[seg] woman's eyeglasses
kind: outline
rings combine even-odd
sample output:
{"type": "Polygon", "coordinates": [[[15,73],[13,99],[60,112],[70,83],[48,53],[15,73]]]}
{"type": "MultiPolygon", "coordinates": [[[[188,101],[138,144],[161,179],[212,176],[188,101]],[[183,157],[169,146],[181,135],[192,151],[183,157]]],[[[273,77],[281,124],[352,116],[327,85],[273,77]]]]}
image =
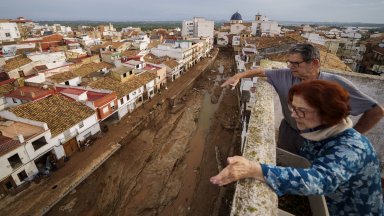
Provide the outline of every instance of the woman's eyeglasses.
{"type": "Polygon", "coordinates": [[[288,108],[291,112],[295,112],[296,115],[300,118],[304,118],[307,116],[305,115],[311,113],[315,113],[318,111],[310,111],[302,108],[298,108],[292,105],[288,104],[288,108]]]}

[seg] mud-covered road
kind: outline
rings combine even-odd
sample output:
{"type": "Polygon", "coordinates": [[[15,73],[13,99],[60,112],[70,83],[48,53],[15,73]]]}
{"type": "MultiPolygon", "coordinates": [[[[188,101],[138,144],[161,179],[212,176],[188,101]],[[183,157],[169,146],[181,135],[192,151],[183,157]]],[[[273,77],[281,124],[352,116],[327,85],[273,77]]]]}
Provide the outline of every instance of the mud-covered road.
{"type": "MultiPolygon", "coordinates": [[[[63,199],[49,211],[47,215],[153,215],[223,215],[228,214],[230,201],[231,186],[220,188],[209,183],[209,178],[218,172],[217,151],[222,163],[229,154],[233,155],[236,151],[237,135],[235,129],[238,112],[236,92],[220,88],[219,84],[232,73],[234,65],[233,54],[228,50],[221,50],[215,61],[197,80],[192,88],[186,91],[185,95],[176,101],[176,105],[184,108],[175,110],[166,109],[146,128],[136,137],[123,143],[121,149],[106,162],[72,192],[63,199]]],[[[129,117],[125,117],[119,124],[119,130],[109,131],[108,136],[117,136],[121,137],[124,133],[124,122],[129,122],[129,117]]]]}

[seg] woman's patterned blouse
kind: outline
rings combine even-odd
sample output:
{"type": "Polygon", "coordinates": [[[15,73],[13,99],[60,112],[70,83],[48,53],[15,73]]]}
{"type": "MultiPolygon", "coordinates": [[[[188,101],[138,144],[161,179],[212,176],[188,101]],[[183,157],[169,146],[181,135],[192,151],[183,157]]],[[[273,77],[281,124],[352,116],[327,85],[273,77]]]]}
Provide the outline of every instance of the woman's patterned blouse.
{"type": "Polygon", "coordinates": [[[309,160],[312,165],[308,168],[298,168],[284,167],[262,164],[262,170],[266,182],[279,196],[285,194],[310,195],[325,195],[330,215],[384,215],[382,188],[381,187],[380,164],[375,151],[367,138],[351,128],[344,131],[334,136],[321,141],[312,141],[306,140],[299,154],[309,160]]]}

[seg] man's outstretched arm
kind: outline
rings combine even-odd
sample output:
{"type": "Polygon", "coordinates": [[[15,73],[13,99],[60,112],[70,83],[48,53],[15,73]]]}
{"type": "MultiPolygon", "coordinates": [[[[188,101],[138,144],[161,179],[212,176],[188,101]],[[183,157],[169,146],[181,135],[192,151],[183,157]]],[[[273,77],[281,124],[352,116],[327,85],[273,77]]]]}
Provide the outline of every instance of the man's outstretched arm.
{"type": "Polygon", "coordinates": [[[226,80],[221,86],[221,87],[225,87],[225,86],[229,85],[233,87],[235,87],[241,78],[249,78],[257,76],[260,77],[265,77],[265,71],[263,68],[259,67],[259,68],[251,70],[248,70],[244,72],[238,73],[235,75],[226,80]]]}

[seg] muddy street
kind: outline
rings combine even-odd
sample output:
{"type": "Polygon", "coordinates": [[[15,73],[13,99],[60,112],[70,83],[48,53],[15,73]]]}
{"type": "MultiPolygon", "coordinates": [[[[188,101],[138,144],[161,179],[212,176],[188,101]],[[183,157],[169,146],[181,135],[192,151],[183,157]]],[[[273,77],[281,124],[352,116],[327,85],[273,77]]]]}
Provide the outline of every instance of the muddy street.
{"type": "MultiPolygon", "coordinates": [[[[213,64],[198,78],[191,89],[186,90],[183,96],[175,99],[176,106],[182,108],[173,110],[166,108],[145,128],[133,140],[121,139],[121,149],[117,152],[80,185],[51,209],[46,215],[173,215],[222,215],[228,213],[230,201],[231,186],[222,189],[209,183],[209,178],[218,172],[218,165],[223,165],[226,157],[236,153],[237,133],[236,129],[238,111],[237,98],[236,92],[229,89],[223,89],[218,86],[223,80],[232,74],[234,63],[232,51],[227,50],[221,50],[213,64]],[[216,159],[218,151],[220,158],[218,163],[216,159]]],[[[123,136],[124,122],[129,122],[129,116],[119,122],[121,131],[108,131],[108,136],[123,136]]]]}

